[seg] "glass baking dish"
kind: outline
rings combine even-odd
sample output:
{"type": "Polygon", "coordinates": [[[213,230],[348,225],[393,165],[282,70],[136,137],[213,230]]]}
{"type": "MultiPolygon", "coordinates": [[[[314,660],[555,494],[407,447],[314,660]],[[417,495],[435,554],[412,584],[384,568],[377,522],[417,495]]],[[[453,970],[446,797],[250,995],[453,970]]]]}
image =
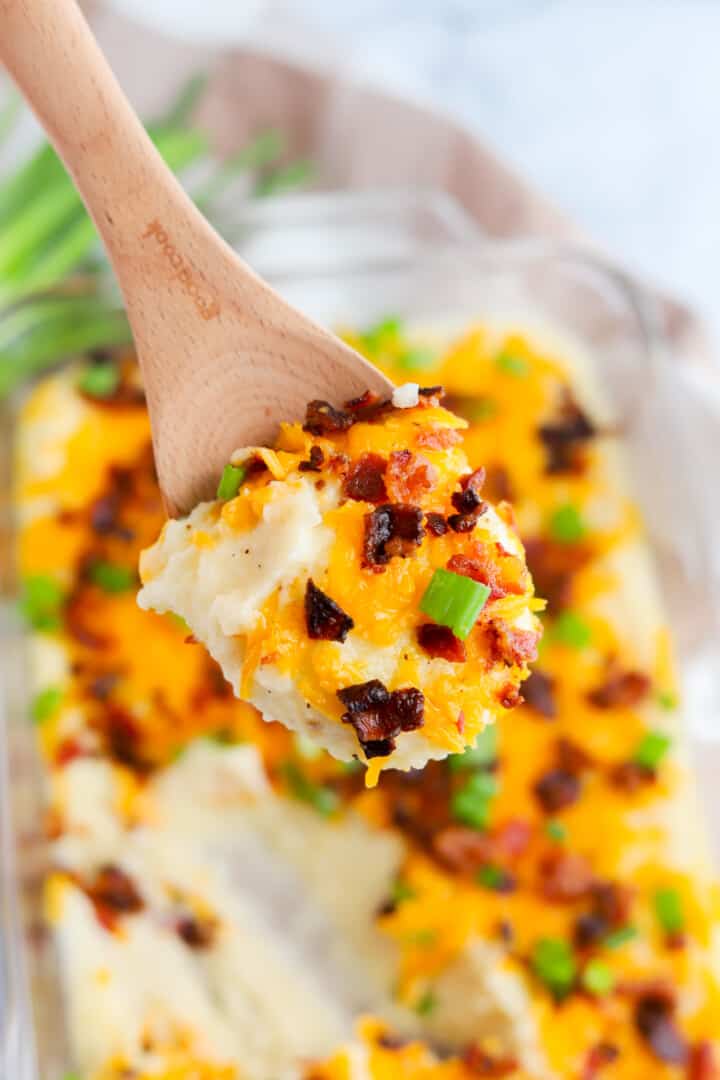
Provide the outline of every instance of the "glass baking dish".
{"type": "MultiPolygon", "coordinates": [[[[685,715],[716,832],[720,811],[711,778],[720,761],[720,676],[720,556],[714,541],[720,527],[720,505],[706,498],[708,469],[696,467],[720,441],[720,407],[713,376],[687,371],[662,341],[651,302],[623,275],[584,251],[540,242],[500,244],[486,240],[462,211],[436,192],[397,192],[299,196],[247,209],[230,230],[238,249],[292,302],[327,326],[367,325],[391,313],[412,324],[451,329],[473,320],[512,321],[590,354],[611,407],[612,422],[623,436],[634,494],[643,513],[667,609],[673,613],[685,715]]],[[[42,777],[28,714],[23,637],[15,612],[12,561],[14,534],[11,480],[14,408],[12,402],[2,410],[0,568],[2,588],[0,682],[0,1073],[6,1080],[60,1080],[66,1073],[61,1001],[54,969],[54,951],[41,920],[40,889],[46,855],[42,833],[42,777]]]]}

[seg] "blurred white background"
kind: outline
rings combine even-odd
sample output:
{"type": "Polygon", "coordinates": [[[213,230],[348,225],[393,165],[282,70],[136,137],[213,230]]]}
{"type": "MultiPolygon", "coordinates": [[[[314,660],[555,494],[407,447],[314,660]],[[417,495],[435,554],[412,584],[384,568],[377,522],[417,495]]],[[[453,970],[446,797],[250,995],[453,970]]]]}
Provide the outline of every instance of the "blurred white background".
{"type": "Polygon", "coordinates": [[[720,96],[720,4],[715,0],[313,0],[279,6],[269,0],[110,0],[114,7],[172,34],[230,44],[235,40],[260,39],[304,59],[320,59],[413,97],[434,103],[464,121],[624,262],[694,303],[712,323],[716,338],[720,337],[720,290],[716,287],[720,242],[720,142],[716,135],[720,96]]]}

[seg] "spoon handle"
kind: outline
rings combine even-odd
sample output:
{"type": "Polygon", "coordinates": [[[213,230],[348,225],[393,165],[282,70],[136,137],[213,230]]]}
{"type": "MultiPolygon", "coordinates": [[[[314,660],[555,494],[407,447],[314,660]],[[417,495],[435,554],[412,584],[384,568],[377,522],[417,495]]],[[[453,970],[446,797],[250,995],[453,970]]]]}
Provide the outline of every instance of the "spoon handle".
{"type": "Polygon", "coordinates": [[[0,58],[22,91],[71,174],[100,233],[124,291],[136,294],[145,262],[147,274],[152,274],[150,260],[137,256],[151,254],[152,248],[142,236],[158,221],[168,235],[199,227],[199,214],[161,158],[127,100],[74,0],[1,0],[0,58]]]}

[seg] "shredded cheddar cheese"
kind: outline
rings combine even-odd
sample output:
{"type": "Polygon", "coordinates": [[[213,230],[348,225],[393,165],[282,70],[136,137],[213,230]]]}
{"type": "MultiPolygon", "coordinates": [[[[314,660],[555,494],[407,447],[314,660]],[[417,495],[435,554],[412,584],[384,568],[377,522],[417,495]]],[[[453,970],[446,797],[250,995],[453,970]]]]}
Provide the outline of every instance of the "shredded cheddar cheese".
{"type": "MultiPolygon", "coordinates": [[[[339,435],[316,435],[289,424],[233,498],[193,531],[192,550],[204,556],[219,521],[239,535],[252,533],[275,500],[273,484],[339,483],[324,472],[298,471],[318,446],[326,466],[333,454],[388,456],[403,447],[424,455],[437,472],[435,489],[416,493],[423,515],[441,503],[446,517],[461,472],[485,467],[484,494],[522,538],[537,591],[495,597],[492,617],[511,622],[525,604],[543,618],[544,636],[519,708],[502,711],[493,737],[479,720],[489,700],[469,675],[491,655],[479,629],[467,641],[468,660],[427,678],[426,659],[414,640],[401,657],[389,688],[424,685],[424,735],[450,757],[428,763],[422,774],[380,770],[384,758],[371,758],[367,772],[314,749],[233,696],[218,668],[179,619],[137,609],[133,588],[106,592],[89,573],[97,561],[131,571],[164,524],[152,467],[147,416],[137,400],[94,404],[76,392],[74,372],[50,376],[31,394],[21,419],[16,491],[23,520],[17,557],[27,586],[33,579],[37,691],[56,689],[51,710],[36,710],[39,742],[51,778],[47,826],[57,854],[46,884],[46,918],[56,934],[80,904],[97,942],[127,948],[139,914],[136,893],[152,907],[150,923],[168,929],[129,866],[101,878],[106,855],[71,872],[66,865],[84,830],[76,821],[81,765],[108,765],[91,797],[107,800],[120,863],[128,837],[165,827],[157,795],[184,754],[208,738],[229,757],[242,745],[256,752],[269,792],[318,819],[314,842],[353,821],[401,843],[402,857],[364,931],[393,959],[394,1011],[412,1020],[396,1032],[388,1019],[365,1019],[346,1046],[303,1056],[293,1067],[302,1080],[472,1080],[482,1075],[528,1080],[711,1080],[720,1066],[720,893],[701,842],[683,746],[670,640],[644,568],[642,525],[622,483],[616,436],[581,359],[560,354],[514,328],[474,327],[440,347],[423,380],[445,385],[450,415],[438,405],[392,412],[383,423],[358,422],[339,435]]],[[[353,620],[354,630],[374,651],[390,648],[401,624],[416,629],[419,598],[433,571],[451,561],[459,534],[425,537],[412,558],[391,558],[381,574],[362,574],[357,558],[370,505],[350,498],[326,509],[323,525],[339,538],[315,583],[353,620]]],[[[304,590],[282,581],[264,599],[246,632],[242,691],[275,668],[314,709],[341,719],[337,687],[363,681],[362,656],[343,657],[338,641],[306,639],[304,590]]],[[[237,1059],[210,1052],[202,1020],[178,1037],[169,1018],[153,1050],[107,1046],[82,1080],[252,1080],[268,1080],[237,1059]]],[[[401,384],[408,350],[424,343],[392,324],[349,339],[401,384]]],[[[199,879],[191,897],[162,897],[183,911],[185,942],[200,941],[215,915],[199,879]]],[[[222,933],[205,954],[188,953],[188,970],[221,960],[222,933]]],[[[69,988],[91,976],[72,952],[66,956],[69,988]]],[[[462,547],[489,545],[481,517],[462,547]]],[[[136,970],[131,997],[141,993],[146,973],[136,970]]]]}

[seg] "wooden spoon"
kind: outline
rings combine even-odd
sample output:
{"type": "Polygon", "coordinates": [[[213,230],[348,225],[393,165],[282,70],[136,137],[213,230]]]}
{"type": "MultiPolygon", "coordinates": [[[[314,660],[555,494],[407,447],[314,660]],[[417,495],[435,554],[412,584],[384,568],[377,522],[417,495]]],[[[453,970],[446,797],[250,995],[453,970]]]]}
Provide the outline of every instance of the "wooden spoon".
{"type": "Polygon", "coordinates": [[[221,470],[234,448],[271,441],[281,420],[300,418],[309,399],[318,398],[339,402],[369,389],[386,396],[391,386],[382,374],[345,344],[294,310],[245,265],[202,216],[160,157],[121,90],[74,0],[0,0],[0,57],[29,102],[68,169],[98,229],[122,289],[145,383],[160,485],[170,514],[179,515],[213,494],[221,470]]]}

